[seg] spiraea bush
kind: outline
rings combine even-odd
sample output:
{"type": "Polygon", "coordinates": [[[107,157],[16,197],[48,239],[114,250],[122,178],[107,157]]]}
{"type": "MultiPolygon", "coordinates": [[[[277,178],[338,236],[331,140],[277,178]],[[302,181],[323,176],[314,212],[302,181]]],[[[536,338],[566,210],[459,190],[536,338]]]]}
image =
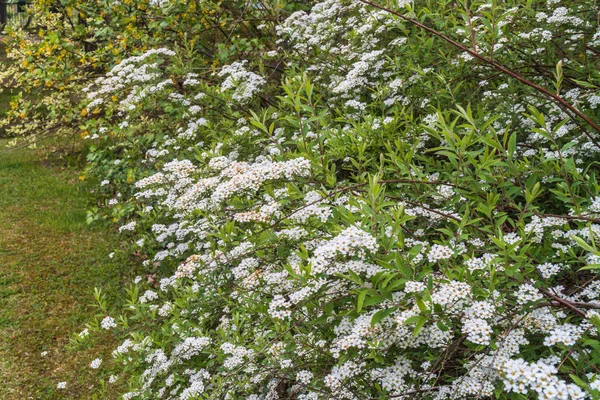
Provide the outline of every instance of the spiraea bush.
{"type": "MultiPolygon", "coordinates": [[[[59,122],[51,110],[68,109],[70,120],[90,145],[85,175],[99,180],[99,207],[89,211],[88,220],[110,219],[119,223],[119,232],[145,255],[148,275],[133,282],[120,310],[107,309],[100,294],[96,295],[105,313],[84,332],[120,335],[124,342],[112,353],[116,367],[107,371],[99,359],[91,362],[107,385],[124,379],[129,387],[122,398],[225,399],[596,399],[600,397],[600,280],[600,197],[597,179],[600,144],[599,9],[594,1],[398,1],[377,4],[358,0],[326,0],[322,2],[165,2],[114,1],[86,11],[85,35],[76,29],[56,34],[58,46],[85,46],[73,38],[95,38],[93,74],[72,57],[56,73],[79,67],[82,75],[61,93],[53,91],[28,123],[59,122]],[[111,53],[119,41],[136,42],[111,53]]],[[[51,38],[28,42],[15,31],[12,55],[25,61],[61,64],[40,50],[51,38]]],[[[53,72],[26,67],[16,78],[31,86],[34,75],[53,72]]],[[[47,19],[64,21],[48,7],[47,19]]]]}

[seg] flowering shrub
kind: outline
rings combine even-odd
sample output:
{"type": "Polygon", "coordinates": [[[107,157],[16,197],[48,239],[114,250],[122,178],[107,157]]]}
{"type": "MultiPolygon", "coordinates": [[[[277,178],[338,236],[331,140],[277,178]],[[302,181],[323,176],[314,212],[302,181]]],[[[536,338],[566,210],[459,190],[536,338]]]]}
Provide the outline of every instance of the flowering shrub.
{"type": "MultiPolygon", "coordinates": [[[[263,40],[268,44],[251,49],[252,58],[238,52],[220,67],[198,68],[208,58],[177,46],[149,46],[122,60],[84,87],[77,120],[91,144],[86,174],[99,178],[102,207],[89,211],[90,222],[107,216],[120,223],[119,231],[138,246],[149,274],[158,274],[160,279],[138,279],[130,288],[122,311],[110,311],[88,329],[123,335],[123,343],[112,353],[118,367],[111,379],[128,379],[129,389],[122,398],[335,399],[417,398],[438,399],[497,398],[583,399],[599,397],[600,255],[600,193],[596,177],[600,135],[597,110],[600,31],[596,18],[597,6],[591,1],[474,2],[462,3],[399,1],[389,7],[355,0],[326,0],[272,21],[277,38],[245,31],[244,41],[263,40]]],[[[186,22],[172,19],[165,26],[176,30],[186,22]]],[[[166,13],[180,1],[162,1],[166,13]]],[[[95,359],[90,367],[103,369],[102,359],[95,359]]]]}

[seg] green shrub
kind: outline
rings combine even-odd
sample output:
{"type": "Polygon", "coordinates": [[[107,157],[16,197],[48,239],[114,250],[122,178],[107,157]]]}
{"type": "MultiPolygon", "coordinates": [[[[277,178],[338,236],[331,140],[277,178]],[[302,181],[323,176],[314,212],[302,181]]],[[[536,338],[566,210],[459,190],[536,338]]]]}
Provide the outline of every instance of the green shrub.
{"type": "MultiPolygon", "coordinates": [[[[132,389],[123,398],[321,399],[429,398],[598,399],[599,260],[600,204],[596,175],[599,146],[597,49],[600,44],[596,5],[590,1],[471,2],[399,1],[388,9],[361,1],[328,0],[308,6],[262,3],[251,10],[275,16],[258,24],[251,17],[226,20],[238,35],[230,47],[230,36],[191,30],[183,43],[170,41],[171,32],[190,28],[185,18],[160,18],[163,31],[141,26],[137,49],[83,89],[71,116],[91,145],[86,173],[100,178],[103,206],[89,212],[90,221],[107,218],[120,222],[120,231],[147,255],[148,276],[133,283],[123,309],[90,326],[126,336],[114,355],[132,389]],[[213,50],[206,54],[201,48],[212,39],[213,50]],[[281,19],[280,8],[294,13],[281,19]]],[[[183,13],[192,4],[166,0],[159,8],[165,15],[183,13]]],[[[235,15],[229,2],[199,3],[220,15],[235,15]]]]}

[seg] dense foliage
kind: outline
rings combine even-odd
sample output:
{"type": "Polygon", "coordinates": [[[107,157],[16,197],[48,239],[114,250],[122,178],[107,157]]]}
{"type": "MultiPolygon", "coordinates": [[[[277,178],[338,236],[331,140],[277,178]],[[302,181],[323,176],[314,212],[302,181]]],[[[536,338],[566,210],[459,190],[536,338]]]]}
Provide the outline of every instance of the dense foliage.
{"type": "MultiPolygon", "coordinates": [[[[129,390],[123,398],[326,399],[428,398],[582,399],[599,397],[600,255],[600,188],[597,179],[600,144],[600,32],[594,0],[470,1],[420,0],[375,4],[358,0],[325,0],[321,2],[136,0],[75,2],[37,1],[39,39],[31,39],[26,32],[10,31],[11,56],[21,64],[8,72],[24,89],[5,125],[18,142],[41,132],[78,133],[91,144],[84,176],[98,179],[101,206],[88,212],[90,222],[107,218],[120,223],[119,231],[146,256],[147,277],[135,280],[120,311],[107,309],[100,293],[98,299],[105,313],[74,340],[83,343],[91,330],[123,335],[124,342],[113,352],[117,367],[108,381],[128,380],[129,390]],[[41,99],[27,99],[35,91],[41,99]]],[[[99,358],[90,367],[104,368],[99,358]]]]}

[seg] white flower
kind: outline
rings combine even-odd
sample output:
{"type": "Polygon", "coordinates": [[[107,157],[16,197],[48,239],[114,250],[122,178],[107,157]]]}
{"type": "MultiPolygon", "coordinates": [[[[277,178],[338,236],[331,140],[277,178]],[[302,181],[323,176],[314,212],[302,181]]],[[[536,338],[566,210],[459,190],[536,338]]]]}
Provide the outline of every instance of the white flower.
{"type": "Polygon", "coordinates": [[[310,383],[313,377],[314,376],[312,372],[305,370],[301,370],[303,371],[298,372],[296,376],[296,380],[301,383],[307,385],[310,383]]]}
{"type": "Polygon", "coordinates": [[[535,287],[530,284],[522,284],[519,289],[516,295],[517,297],[517,302],[520,304],[524,304],[542,299],[543,297],[535,287]]]}
{"type": "Polygon", "coordinates": [[[128,231],[134,231],[137,224],[137,222],[135,221],[131,221],[131,222],[127,224],[120,227],[119,228],[119,232],[128,231]]]}
{"type": "Polygon", "coordinates": [[[420,292],[426,288],[426,286],[424,283],[415,281],[407,281],[405,284],[404,292],[409,293],[413,293],[420,292]]]}
{"type": "Polygon", "coordinates": [[[66,382],[62,381],[64,382],[59,382],[57,385],[57,389],[65,389],[66,387],[66,382]]]}
{"type": "Polygon", "coordinates": [[[490,326],[486,320],[479,318],[469,318],[463,321],[462,332],[467,335],[467,339],[473,343],[484,345],[490,345],[490,336],[492,331],[490,326]]]}
{"type": "Polygon", "coordinates": [[[540,272],[543,278],[545,279],[549,279],[553,277],[555,275],[559,273],[562,268],[562,264],[545,263],[544,264],[538,265],[537,268],[540,272]]]}
{"type": "Polygon", "coordinates": [[[112,328],[117,327],[117,325],[114,318],[108,316],[104,318],[101,323],[101,327],[106,330],[108,330],[112,328]]]}
{"type": "Polygon", "coordinates": [[[97,358],[93,360],[90,365],[90,368],[94,369],[98,369],[100,366],[102,362],[102,360],[101,358],[97,358]]]}
{"type": "Polygon", "coordinates": [[[427,255],[429,262],[435,262],[452,257],[453,253],[452,249],[450,247],[437,244],[433,244],[431,247],[427,255]]]}
{"type": "Polygon", "coordinates": [[[266,80],[260,76],[247,70],[245,66],[247,62],[246,60],[239,62],[235,62],[230,65],[225,65],[217,75],[220,77],[226,77],[221,86],[222,91],[233,89],[232,98],[242,104],[248,102],[261,88],[266,82],[266,80]]]}

